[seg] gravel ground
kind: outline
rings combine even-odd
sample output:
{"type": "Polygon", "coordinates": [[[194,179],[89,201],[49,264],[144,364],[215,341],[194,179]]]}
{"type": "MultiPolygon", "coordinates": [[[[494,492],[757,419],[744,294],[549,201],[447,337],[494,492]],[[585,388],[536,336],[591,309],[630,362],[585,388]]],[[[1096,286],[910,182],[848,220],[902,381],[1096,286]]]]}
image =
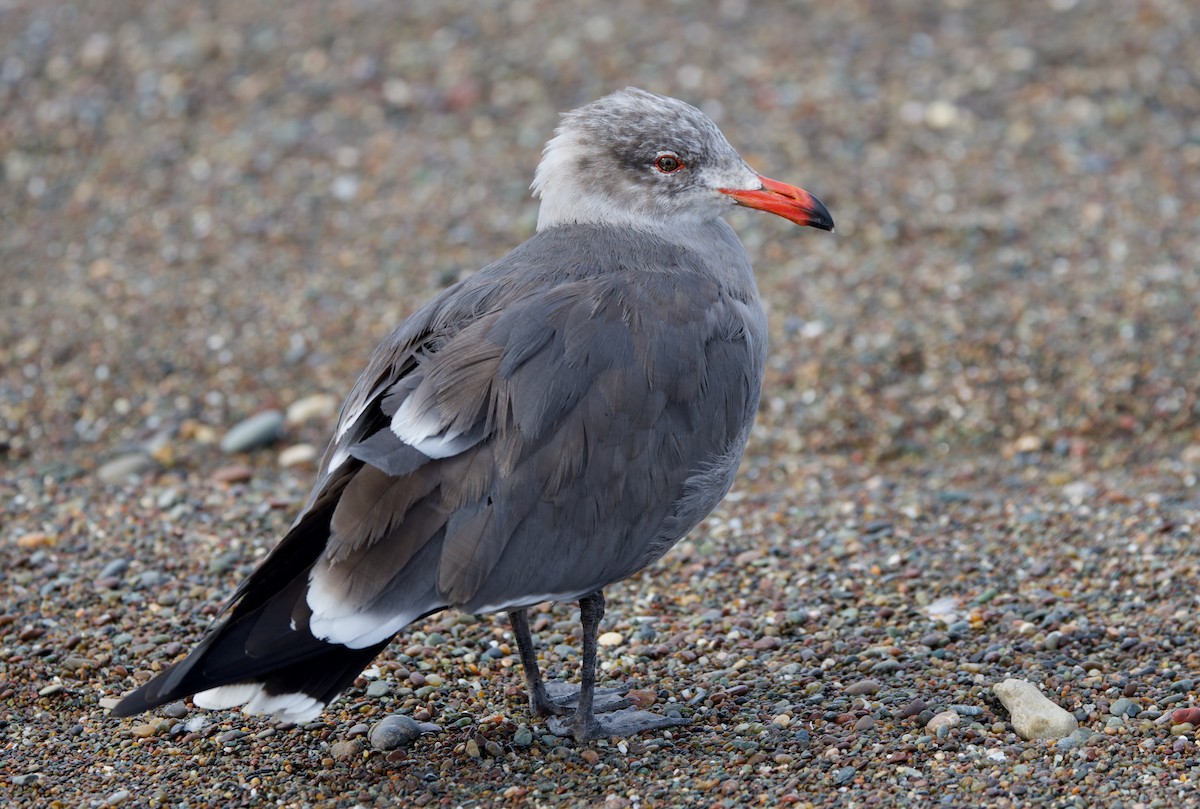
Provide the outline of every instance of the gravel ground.
{"type": "MultiPolygon", "coordinates": [[[[1177,806],[1197,800],[1199,681],[1196,538],[1200,528],[1200,12],[1185,0],[1056,0],[1019,4],[962,2],[716,3],[518,2],[66,3],[0,1],[0,522],[0,803],[25,806],[494,805],[633,807],[783,805],[1177,806]],[[630,83],[700,103],[757,169],[818,194],[839,222],[833,237],[749,213],[730,216],[753,256],[772,315],[772,356],[759,423],[733,495],[658,567],[610,591],[603,677],[639,685],[639,700],[694,717],[691,727],[578,748],[531,722],[503,619],[444,614],[405,631],[321,721],[299,728],[176,704],[136,720],[109,720],[105,705],[181,655],[288,523],[305,494],[337,405],[376,342],[431,294],[528,237],[537,214],[526,188],[557,113],[630,83]],[[1023,741],[990,687],[1008,677],[1029,680],[1076,717],[1082,730],[1060,741],[1023,741]],[[442,727],[408,746],[381,752],[366,741],[369,728],[393,712],[442,727]],[[238,449],[220,441],[241,419],[270,410],[238,449]]],[[[578,661],[573,610],[560,605],[534,616],[545,668],[572,677],[578,661]]]]}

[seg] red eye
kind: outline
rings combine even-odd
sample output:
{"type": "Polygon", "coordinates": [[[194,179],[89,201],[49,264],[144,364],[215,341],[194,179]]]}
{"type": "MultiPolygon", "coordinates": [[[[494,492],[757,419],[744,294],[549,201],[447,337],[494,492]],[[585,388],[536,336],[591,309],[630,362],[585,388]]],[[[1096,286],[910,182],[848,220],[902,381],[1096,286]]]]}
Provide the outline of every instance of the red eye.
{"type": "Polygon", "coordinates": [[[658,157],[654,163],[655,167],[662,173],[672,173],[684,168],[684,164],[677,156],[670,154],[665,154],[658,157]]]}

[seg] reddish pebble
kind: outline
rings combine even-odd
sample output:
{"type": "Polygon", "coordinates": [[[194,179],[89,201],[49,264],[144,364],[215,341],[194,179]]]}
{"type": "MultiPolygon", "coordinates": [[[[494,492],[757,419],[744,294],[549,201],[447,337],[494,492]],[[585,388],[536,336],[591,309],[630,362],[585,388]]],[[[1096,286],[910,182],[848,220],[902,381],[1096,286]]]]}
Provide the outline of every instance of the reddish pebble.
{"type": "Polygon", "coordinates": [[[254,472],[253,468],[244,464],[234,464],[219,468],[211,474],[212,480],[221,483],[229,484],[245,482],[251,479],[254,472]]]}
{"type": "Polygon", "coordinates": [[[630,700],[634,707],[644,710],[655,704],[657,697],[656,692],[646,689],[641,690],[631,690],[625,694],[625,697],[630,700]]]}
{"type": "Polygon", "coordinates": [[[1200,707],[1191,707],[1174,710],[1172,717],[1175,724],[1188,723],[1195,725],[1200,725],[1200,707]]]}
{"type": "Polygon", "coordinates": [[[581,758],[590,765],[595,766],[599,761],[600,757],[597,751],[593,749],[585,749],[580,754],[581,758]]]}

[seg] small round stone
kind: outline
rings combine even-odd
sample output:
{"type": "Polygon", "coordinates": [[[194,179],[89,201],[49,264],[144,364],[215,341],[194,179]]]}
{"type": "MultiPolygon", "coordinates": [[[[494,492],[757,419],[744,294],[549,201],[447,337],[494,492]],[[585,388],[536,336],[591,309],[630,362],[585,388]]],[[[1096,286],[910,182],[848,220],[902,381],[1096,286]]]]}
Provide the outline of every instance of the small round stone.
{"type": "Polygon", "coordinates": [[[284,414],[277,410],[268,410],[242,420],[229,429],[221,439],[219,445],[221,450],[227,454],[233,454],[248,451],[274,443],[283,436],[284,414]]]}
{"type": "Polygon", "coordinates": [[[402,714],[392,714],[372,726],[369,731],[368,738],[373,748],[381,750],[390,750],[411,744],[421,736],[421,730],[417,722],[410,717],[402,714]]]}
{"type": "Polygon", "coordinates": [[[624,637],[620,632],[610,631],[599,635],[597,642],[600,646],[609,647],[613,647],[621,645],[624,641],[624,637]]]}
{"type": "Polygon", "coordinates": [[[330,752],[334,759],[341,761],[352,759],[356,757],[362,752],[363,748],[362,741],[356,738],[334,742],[330,747],[330,752]]]}
{"type": "Polygon", "coordinates": [[[101,483],[110,484],[117,484],[141,477],[145,473],[154,468],[155,464],[150,457],[142,453],[131,453],[113,458],[102,465],[96,472],[96,477],[101,483]]]}
{"type": "Polygon", "coordinates": [[[864,679],[850,685],[845,688],[845,693],[852,696],[871,695],[877,693],[882,687],[878,680],[872,679],[864,679]]]}

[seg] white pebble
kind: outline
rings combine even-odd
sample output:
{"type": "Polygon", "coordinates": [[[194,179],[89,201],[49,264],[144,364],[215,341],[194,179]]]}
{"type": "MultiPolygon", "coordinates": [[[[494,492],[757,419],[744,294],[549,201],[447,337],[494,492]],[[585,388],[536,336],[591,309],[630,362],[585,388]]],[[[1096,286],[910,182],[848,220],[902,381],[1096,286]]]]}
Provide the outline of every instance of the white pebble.
{"type": "Polygon", "coordinates": [[[954,124],[959,119],[959,109],[952,103],[945,100],[935,100],[925,108],[925,123],[929,126],[936,129],[944,129],[954,124]]]}
{"type": "Polygon", "coordinates": [[[338,406],[338,401],[335,396],[325,393],[317,393],[296,400],[287,407],[285,421],[287,425],[296,425],[312,419],[322,419],[331,417],[336,413],[338,406]]]}
{"type": "Polygon", "coordinates": [[[311,444],[305,443],[290,446],[280,452],[278,462],[281,467],[288,467],[315,462],[318,456],[318,451],[316,447],[311,444]]]}
{"type": "Polygon", "coordinates": [[[993,686],[993,690],[1010,714],[1013,726],[1018,735],[1027,740],[1066,737],[1078,728],[1078,722],[1072,714],[1050,700],[1031,682],[1015,679],[1008,679],[993,686]]]}

